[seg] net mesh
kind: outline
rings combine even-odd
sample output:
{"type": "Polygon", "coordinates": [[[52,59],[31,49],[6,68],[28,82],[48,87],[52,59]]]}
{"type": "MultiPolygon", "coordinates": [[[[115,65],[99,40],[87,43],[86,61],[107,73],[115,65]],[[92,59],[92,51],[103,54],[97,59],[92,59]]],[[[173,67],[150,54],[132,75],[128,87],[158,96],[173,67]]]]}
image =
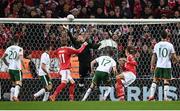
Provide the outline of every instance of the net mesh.
{"type": "MultiPolygon", "coordinates": [[[[145,22],[141,21],[135,22],[131,21],[128,25],[128,21],[115,24],[113,20],[112,22],[108,21],[106,25],[104,21],[102,24],[95,22],[83,22],[83,24],[78,23],[74,22],[67,22],[69,29],[74,38],[77,38],[79,34],[86,33],[89,42],[95,44],[102,42],[105,46],[110,46],[113,50],[113,56],[116,61],[121,57],[125,57],[124,51],[127,46],[135,46],[136,50],[138,50],[138,54],[136,55],[138,63],[137,71],[138,75],[138,79],[136,83],[146,86],[145,82],[147,78],[147,85],[151,85],[151,79],[152,75],[150,72],[150,61],[153,47],[160,39],[160,34],[162,30],[166,30],[169,33],[170,39],[176,51],[177,55],[180,55],[180,49],[179,45],[180,41],[180,22],[173,21],[169,22],[145,22]],[[103,42],[101,41],[110,40],[107,42],[103,42]]],[[[53,49],[56,49],[61,46],[60,44],[60,40],[63,36],[69,38],[67,31],[63,27],[63,22],[41,22],[43,21],[33,23],[33,22],[28,23],[24,23],[20,21],[15,23],[4,23],[1,20],[0,29],[0,51],[1,57],[6,48],[11,45],[11,39],[15,37],[20,40],[20,46],[23,47],[25,56],[26,58],[30,53],[33,59],[25,61],[28,64],[27,69],[29,71],[24,71],[24,84],[20,95],[22,100],[32,100],[30,95],[31,95],[42,87],[41,81],[37,79],[37,74],[39,66],[40,60],[39,61],[40,55],[45,47],[46,43],[50,43],[53,45],[53,49]]],[[[1,89],[1,96],[9,92],[9,88],[11,85],[6,74],[7,70],[7,67],[2,61],[0,65],[1,89]]],[[[51,59],[51,66],[54,70],[51,75],[56,75],[53,80],[54,88],[60,83],[60,78],[58,78],[58,70],[59,72],[58,64],[58,60],[56,56],[54,56],[52,52],[51,59]]],[[[179,77],[180,68],[179,64],[173,64],[173,69],[172,76],[176,79],[180,78],[179,77]]],[[[102,51],[106,51],[107,50],[96,49],[92,49],[91,52],[92,59],[98,57],[102,51]]],[[[68,100],[69,97],[67,95],[68,91],[67,89],[62,92],[60,99],[63,100],[68,100]]],[[[76,91],[76,100],[80,100],[82,97],[77,86],[76,91]]],[[[86,87],[90,85],[91,76],[89,76],[85,82],[86,87]]],[[[98,93],[92,95],[90,100],[97,100],[98,93]]],[[[172,86],[179,88],[178,84],[179,80],[178,82],[173,82],[172,86]]],[[[74,66],[77,70],[73,73],[78,73],[78,67],[74,66]]],[[[73,42],[69,41],[70,46],[74,47],[72,43],[73,42]]],[[[138,84],[134,84],[131,86],[135,86],[138,84]]],[[[179,93],[178,89],[176,92],[179,93]]],[[[77,81],[78,84],[78,78],[77,81]]]]}

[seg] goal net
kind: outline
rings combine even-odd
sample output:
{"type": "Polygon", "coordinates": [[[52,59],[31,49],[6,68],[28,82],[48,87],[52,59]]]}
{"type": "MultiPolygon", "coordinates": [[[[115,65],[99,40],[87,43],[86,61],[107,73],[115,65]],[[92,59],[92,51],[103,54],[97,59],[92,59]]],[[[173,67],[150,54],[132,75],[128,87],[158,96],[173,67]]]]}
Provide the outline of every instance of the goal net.
{"type": "MultiPolygon", "coordinates": [[[[64,37],[69,37],[67,31],[63,26],[65,25],[71,33],[73,37],[78,40],[78,35],[83,34],[87,41],[93,44],[101,43],[100,47],[96,49],[91,49],[91,60],[97,57],[104,51],[103,48],[107,46],[111,47],[113,50],[113,57],[117,62],[120,57],[125,57],[124,49],[128,46],[134,46],[138,52],[136,56],[138,63],[137,71],[138,75],[137,80],[126,89],[126,99],[129,101],[134,101],[147,100],[148,95],[150,86],[152,81],[152,75],[153,75],[150,71],[150,61],[153,47],[160,39],[160,34],[162,30],[166,30],[170,36],[170,40],[174,47],[178,56],[180,55],[180,19],[76,19],[72,21],[68,21],[67,19],[33,19],[29,18],[26,19],[0,18],[0,56],[2,56],[6,48],[11,45],[11,40],[15,37],[20,40],[20,45],[24,50],[24,57],[31,55],[31,59],[23,59],[26,67],[23,71],[23,85],[20,96],[20,100],[28,101],[32,101],[32,95],[40,89],[43,85],[41,81],[39,80],[37,75],[40,61],[40,57],[45,47],[45,43],[51,43],[54,50],[61,46],[60,43],[60,39],[64,37]]],[[[9,90],[10,92],[11,83],[9,79],[9,75],[7,71],[7,67],[1,60],[0,65],[0,93],[1,100],[8,100],[9,90]]],[[[171,86],[169,92],[169,97],[175,100],[179,99],[180,92],[179,88],[180,80],[178,79],[180,76],[180,64],[173,64],[173,68],[172,75],[174,79],[171,82],[171,86]]],[[[79,62],[77,56],[73,56],[71,60],[72,68],[71,67],[72,77],[76,79],[76,83],[75,100],[82,100],[82,95],[79,90],[78,84],[79,78],[79,62]]],[[[53,81],[53,91],[60,82],[59,72],[58,61],[57,57],[52,51],[50,55],[51,59],[51,65],[50,65],[53,70],[50,74],[51,74],[53,81]]],[[[69,100],[68,89],[65,89],[58,98],[58,100],[69,100]]],[[[158,89],[157,96],[157,100],[163,100],[163,88],[160,82],[158,89]]],[[[87,100],[99,100],[99,93],[96,91],[94,91],[87,100]]],[[[90,85],[91,80],[93,76],[88,76],[85,81],[85,86],[84,93],[90,85]]],[[[112,90],[109,99],[114,101],[118,99],[116,99],[116,95],[114,90],[112,90]]],[[[69,46],[75,46],[69,38],[69,46]]],[[[103,93],[104,89],[100,86],[100,92],[103,93]]],[[[113,83],[112,87],[114,87],[114,77],[112,76],[113,83]]]]}

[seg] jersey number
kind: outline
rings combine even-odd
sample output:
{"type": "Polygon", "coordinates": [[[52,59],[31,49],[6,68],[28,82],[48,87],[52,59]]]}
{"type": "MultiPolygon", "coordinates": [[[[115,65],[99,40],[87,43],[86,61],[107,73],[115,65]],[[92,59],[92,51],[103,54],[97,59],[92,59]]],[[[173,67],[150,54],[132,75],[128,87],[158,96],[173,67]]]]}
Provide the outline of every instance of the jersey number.
{"type": "Polygon", "coordinates": [[[164,49],[159,48],[159,57],[167,57],[168,53],[168,49],[166,48],[162,48],[164,49]]]}
{"type": "Polygon", "coordinates": [[[65,63],[65,59],[64,54],[60,54],[59,56],[60,60],[60,63],[65,63]]]}
{"type": "Polygon", "coordinates": [[[106,65],[111,62],[111,60],[106,59],[102,59],[104,60],[101,62],[101,65],[107,66],[106,65]]]}
{"type": "Polygon", "coordinates": [[[15,51],[10,51],[10,54],[9,59],[15,59],[17,56],[17,52],[15,51]]]}

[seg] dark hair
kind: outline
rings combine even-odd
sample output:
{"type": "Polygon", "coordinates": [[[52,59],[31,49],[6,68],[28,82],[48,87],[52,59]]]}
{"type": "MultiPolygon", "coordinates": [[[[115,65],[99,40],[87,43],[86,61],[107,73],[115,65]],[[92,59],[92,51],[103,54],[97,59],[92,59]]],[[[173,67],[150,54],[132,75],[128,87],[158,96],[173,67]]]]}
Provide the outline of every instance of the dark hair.
{"type": "Polygon", "coordinates": [[[12,44],[16,44],[19,43],[19,39],[17,37],[13,37],[15,38],[12,38],[11,42],[12,44]]]}
{"type": "Polygon", "coordinates": [[[161,37],[162,39],[166,39],[168,36],[168,34],[164,29],[161,33],[161,37]]]}
{"type": "Polygon", "coordinates": [[[137,53],[136,49],[134,47],[130,46],[129,45],[126,49],[129,54],[133,54],[133,55],[137,53]]]}
{"type": "Polygon", "coordinates": [[[48,50],[50,50],[51,46],[51,44],[50,43],[46,43],[45,48],[43,49],[48,50]]]}
{"type": "Polygon", "coordinates": [[[65,46],[68,45],[68,40],[65,38],[61,38],[61,40],[60,41],[62,42],[60,42],[61,46],[65,46]]]}
{"type": "Polygon", "coordinates": [[[102,48],[102,54],[105,55],[109,56],[113,56],[114,54],[112,47],[107,46],[107,47],[102,48]]]}

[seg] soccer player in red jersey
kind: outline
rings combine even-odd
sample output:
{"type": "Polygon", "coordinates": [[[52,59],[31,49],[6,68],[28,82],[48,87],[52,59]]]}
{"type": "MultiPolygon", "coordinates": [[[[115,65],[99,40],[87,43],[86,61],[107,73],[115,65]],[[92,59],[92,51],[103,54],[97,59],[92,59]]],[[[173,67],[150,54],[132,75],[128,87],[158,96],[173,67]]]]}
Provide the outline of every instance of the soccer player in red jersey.
{"type": "Polygon", "coordinates": [[[116,86],[116,92],[119,99],[120,100],[125,100],[124,95],[125,97],[124,87],[126,87],[133,83],[135,81],[136,77],[136,70],[137,62],[135,61],[135,57],[136,51],[133,47],[129,46],[128,46],[125,52],[125,53],[127,57],[128,58],[123,58],[119,59],[119,62],[121,66],[122,72],[122,73],[117,75],[116,78],[116,83],[115,88],[116,86]]]}
{"type": "Polygon", "coordinates": [[[74,99],[74,94],[75,82],[71,76],[70,73],[71,64],[70,61],[71,55],[75,54],[79,54],[80,53],[84,50],[87,45],[87,42],[83,43],[81,47],[79,49],[75,49],[71,47],[66,46],[68,45],[67,43],[67,39],[61,40],[61,46],[63,46],[58,49],[57,50],[58,58],[59,56],[60,68],[61,80],[61,84],[57,87],[54,93],[48,98],[52,101],[55,101],[56,99],[56,98],[61,91],[65,88],[67,83],[70,82],[69,95],[70,93],[70,100],[73,101],[74,99]]]}

